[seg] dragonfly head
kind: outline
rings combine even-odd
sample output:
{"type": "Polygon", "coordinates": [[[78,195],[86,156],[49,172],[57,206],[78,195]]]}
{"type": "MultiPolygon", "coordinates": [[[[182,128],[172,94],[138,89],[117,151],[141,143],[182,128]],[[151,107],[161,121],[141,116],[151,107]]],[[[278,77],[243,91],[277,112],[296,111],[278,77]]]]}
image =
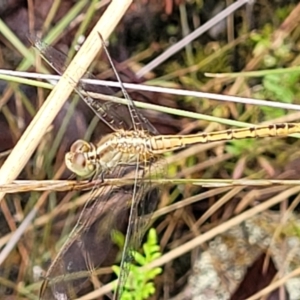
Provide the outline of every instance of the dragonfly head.
{"type": "Polygon", "coordinates": [[[77,140],[77,141],[73,143],[71,147],[69,152],[65,154],[65,163],[68,169],[77,175],[81,177],[87,178],[92,176],[95,173],[96,169],[94,161],[90,158],[90,156],[94,156],[95,150],[95,146],[90,143],[87,142],[82,140],[77,140]]]}

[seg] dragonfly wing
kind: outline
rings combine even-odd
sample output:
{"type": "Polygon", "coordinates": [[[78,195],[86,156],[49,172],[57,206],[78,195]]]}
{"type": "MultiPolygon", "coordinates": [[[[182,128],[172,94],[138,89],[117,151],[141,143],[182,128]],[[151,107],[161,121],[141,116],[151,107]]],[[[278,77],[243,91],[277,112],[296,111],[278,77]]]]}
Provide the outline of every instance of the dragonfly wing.
{"type": "Polygon", "coordinates": [[[150,134],[154,135],[158,135],[160,134],[157,130],[151,123],[148,119],[141,114],[139,113],[140,114],[140,118],[142,121],[142,125],[143,129],[149,132],[150,132],[150,134]]]}
{"type": "Polygon", "coordinates": [[[152,180],[157,181],[162,178],[166,178],[166,167],[167,163],[162,157],[159,160],[143,162],[142,167],[144,175],[143,181],[139,182],[140,186],[139,196],[141,199],[138,204],[137,211],[138,217],[136,220],[136,228],[141,228],[141,231],[135,230],[134,243],[136,245],[140,245],[142,241],[145,232],[148,228],[153,212],[156,210],[160,197],[161,184],[158,186],[152,182],[152,180]]]}
{"type": "Polygon", "coordinates": [[[159,133],[146,117],[144,117],[142,113],[137,109],[132,99],[128,96],[127,100],[128,102],[127,106],[129,118],[130,118],[132,126],[131,125],[131,130],[135,130],[146,131],[150,133],[150,135],[158,135],[159,133]]]}
{"type": "Polygon", "coordinates": [[[102,117],[108,123],[117,130],[131,130],[132,128],[132,124],[128,110],[126,106],[118,103],[112,102],[108,102],[102,103],[101,102],[95,99],[91,99],[91,105],[102,117]]]}
{"type": "Polygon", "coordinates": [[[97,274],[97,270],[106,260],[114,244],[111,237],[111,229],[121,230],[120,226],[126,222],[124,213],[128,208],[128,204],[130,197],[127,191],[122,190],[122,188],[114,189],[110,186],[106,186],[98,189],[96,187],[80,215],[76,225],[70,236],[49,268],[40,291],[40,299],[46,300],[71,299],[77,298],[81,290],[91,282],[91,278],[97,274]]]}
{"type": "Polygon", "coordinates": [[[158,133],[154,126],[138,111],[133,101],[130,97],[125,88],[116,69],[114,64],[103,39],[103,38],[99,32],[99,38],[101,39],[103,46],[103,48],[105,52],[113,70],[118,82],[119,82],[122,92],[127,101],[127,105],[129,113],[132,126],[132,130],[145,130],[154,135],[158,134],[158,133]]]}
{"type": "MultiPolygon", "coordinates": [[[[131,115],[128,109],[128,106],[119,103],[113,102],[109,102],[101,103],[97,100],[94,100],[92,104],[95,110],[99,111],[102,117],[106,119],[106,121],[113,125],[116,128],[120,130],[135,130],[131,119],[131,115]]],[[[135,121],[135,126],[140,130],[149,132],[153,135],[157,135],[159,134],[155,127],[138,111],[140,110],[135,109],[135,114],[139,116],[137,121],[135,121]]]]}
{"type": "MultiPolygon", "coordinates": [[[[65,251],[58,256],[50,267],[46,279],[43,283],[40,292],[40,299],[75,299],[78,293],[85,284],[87,280],[90,276],[93,270],[89,264],[89,252],[84,249],[84,235],[89,232],[90,228],[85,232],[77,232],[79,236],[71,240],[69,245],[65,248],[65,251]]],[[[107,243],[106,239],[103,239],[102,243],[107,243]]],[[[107,245],[106,247],[109,252],[109,248],[107,245]]]]}
{"type": "MultiPolygon", "coordinates": [[[[84,100],[101,120],[114,130],[122,129],[129,130],[134,129],[146,130],[155,135],[158,133],[154,126],[137,110],[131,98],[128,95],[128,111],[127,112],[123,109],[124,105],[120,104],[107,102],[103,104],[89,96],[84,96],[77,87],[75,90],[80,97],[84,100]]],[[[65,54],[48,45],[33,34],[29,39],[34,46],[40,53],[43,58],[58,74],[62,75],[66,69],[65,63],[67,58],[65,54]]],[[[78,85],[88,95],[87,91],[103,93],[103,89],[98,86],[80,83],[78,85]]],[[[85,72],[84,78],[92,79],[96,79],[93,75],[88,72],[85,72]]],[[[106,88],[111,95],[115,93],[110,88],[106,87],[106,88]]]]}
{"type": "MultiPolygon", "coordinates": [[[[98,86],[88,84],[84,84],[81,82],[75,90],[80,97],[94,112],[98,117],[114,131],[122,128],[117,125],[123,122],[122,115],[114,114],[115,120],[114,122],[111,122],[111,118],[108,118],[106,113],[107,109],[105,105],[94,99],[90,96],[86,90],[93,92],[103,93],[103,88],[98,86]],[[80,91],[83,90],[87,96],[83,95],[84,94],[80,91]],[[101,115],[103,111],[104,115],[101,115]],[[103,108],[101,109],[102,104],[103,108]]],[[[67,57],[65,54],[48,45],[38,38],[34,36],[30,36],[30,40],[34,47],[38,50],[45,61],[60,75],[62,75],[66,69],[65,60],[66,62],[67,57]]],[[[91,79],[96,79],[93,75],[88,72],[85,72],[84,78],[91,79]]],[[[109,87],[106,87],[107,91],[106,92],[110,94],[115,94],[109,87]]],[[[71,82],[74,81],[70,78],[71,82]]]]}
{"type": "Polygon", "coordinates": [[[120,266],[120,271],[117,288],[114,297],[114,299],[120,300],[125,287],[130,271],[130,266],[133,261],[133,251],[137,251],[140,245],[137,237],[142,235],[141,228],[137,228],[138,221],[137,223],[138,217],[138,209],[139,203],[143,200],[144,192],[143,185],[137,184],[132,188],[137,190],[132,195],[130,213],[130,215],[126,234],[124,247],[122,252],[122,256],[120,266]]]}
{"type": "Polygon", "coordinates": [[[156,179],[161,178],[165,173],[165,165],[161,163],[155,165],[148,161],[138,163],[139,169],[135,168],[135,178],[137,178],[135,184],[132,188],[131,208],[124,247],[120,267],[120,272],[118,284],[114,299],[120,299],[125,287],[130,287],[130,266],[134,258],[133,252],[138,250],[141,246],[142,240],[150,222],[151,217],[157,206],[159,199],[159,189],[152,184],[151,179],[155,178],[156,179]],[[147,180],[144,180],[146,176],[147,180]]]}

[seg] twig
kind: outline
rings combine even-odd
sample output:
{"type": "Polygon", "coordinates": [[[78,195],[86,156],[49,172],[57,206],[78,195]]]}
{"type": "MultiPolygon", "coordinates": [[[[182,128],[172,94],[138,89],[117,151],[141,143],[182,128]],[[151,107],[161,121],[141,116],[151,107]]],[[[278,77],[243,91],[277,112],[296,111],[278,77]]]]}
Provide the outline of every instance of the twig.
{"type": "MultiPolygon", "coordinates": [[[[7,184],[0,185],[0,192],[5,193],[13,193],[39,191],[83,191],[92,189],[96,186],[100,187],[109,185],[118,187],[135,183],[135,178],[129,176],[125,178],[107,178],[103,180],[99,179],[94,181],[83,180],[85,181],[65,180],[17,180],[7,184]]],[[[180,179],[172,178],[168,179],[160,178],[151,179],[144,179],[145,182],[150,182],[155,185],[174,184],[191,184],[208,188],[243,186],[249,187],[250,186],[262,187],[273,186],[300,186],[300,180],[263,179],[194,179],[180,179]]]]}

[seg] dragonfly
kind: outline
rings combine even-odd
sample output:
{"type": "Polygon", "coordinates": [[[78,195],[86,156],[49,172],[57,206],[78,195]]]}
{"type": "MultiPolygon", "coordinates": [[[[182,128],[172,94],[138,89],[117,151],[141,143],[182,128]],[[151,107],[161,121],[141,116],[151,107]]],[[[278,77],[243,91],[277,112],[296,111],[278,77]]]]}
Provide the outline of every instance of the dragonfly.
{"type": "MultiPolygon", "coordinates": [[[[145,116],[137,108],[125,89],[101,37],[99,33],[108,58],[128,105],[111,102],[102,103],[90,96],[84,83],[80,82],[74,90],[77,94],[112,131],[95,143],[79,140],[75,141],[65,156],[65,163],[68,169],[81,178],[105,178],[110,176],[120,178],[125,177],[129,170],[134,173],[134,182],[132,186],[118,187],[109,187],[94,186],[90,196],[80,214],[77,222],[69,237],[48,269],[40,291],[40,299],[75,299],[83,286],[83,282],[105,261],[105,257],[110,250],[108,245],[111,238],[110,233],[124,215],[124,209],[129,209],[127,230],[123,248],[117,289],[114,295],[114,299],[120,299],[129,274],[129,264],[132,258],[132,251],[138,248],[157,202],[158,194],[151,198],[146,197],[154,187],[147,178],[157,178],[165,174],[162,165],[157,163],[165,153],[181,149],[193,144],[251,138],[280,137],[300,132],[300,123],[281,123],[269,125],[254,126],[247,128],[231,129],[207,133],[202,132],[188,135],[161,135],[145,116]],[[125,198],[124,205],[120,205],[119,198],[125,198]],[[97,256],[101,255],[101,260],[97,262],[97,256]]],[[[39,39],[30,37],[34,46],[49,65],[60,75],[65,71],[64,63],[66,56],[51,46],[45,44],[39,39]]]]}

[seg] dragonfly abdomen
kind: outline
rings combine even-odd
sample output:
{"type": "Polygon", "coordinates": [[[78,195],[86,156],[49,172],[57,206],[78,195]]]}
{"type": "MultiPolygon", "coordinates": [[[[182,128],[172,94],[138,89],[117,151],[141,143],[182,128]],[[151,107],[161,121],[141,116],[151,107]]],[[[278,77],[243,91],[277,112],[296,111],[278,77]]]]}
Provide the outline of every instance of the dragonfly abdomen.
{"type": "Polygon", "coordinates": [[[255,138],[262,137],[269,137],[284,136],[295,133],[300,133],[300,123],[280,123],[270,125],[254,126],[249,128],[233,129],[226,130],[213,132],[209,133],[201,133],[182,136],[178,135],[167,135],[155,136],[151,137],[151,148],[154,154],[159,154],[164,153],[169,151],[173,151],[187,146],[192,144],[201,143],[205,143],[217,141],[223,141],[235,139],[255,138]]]}

